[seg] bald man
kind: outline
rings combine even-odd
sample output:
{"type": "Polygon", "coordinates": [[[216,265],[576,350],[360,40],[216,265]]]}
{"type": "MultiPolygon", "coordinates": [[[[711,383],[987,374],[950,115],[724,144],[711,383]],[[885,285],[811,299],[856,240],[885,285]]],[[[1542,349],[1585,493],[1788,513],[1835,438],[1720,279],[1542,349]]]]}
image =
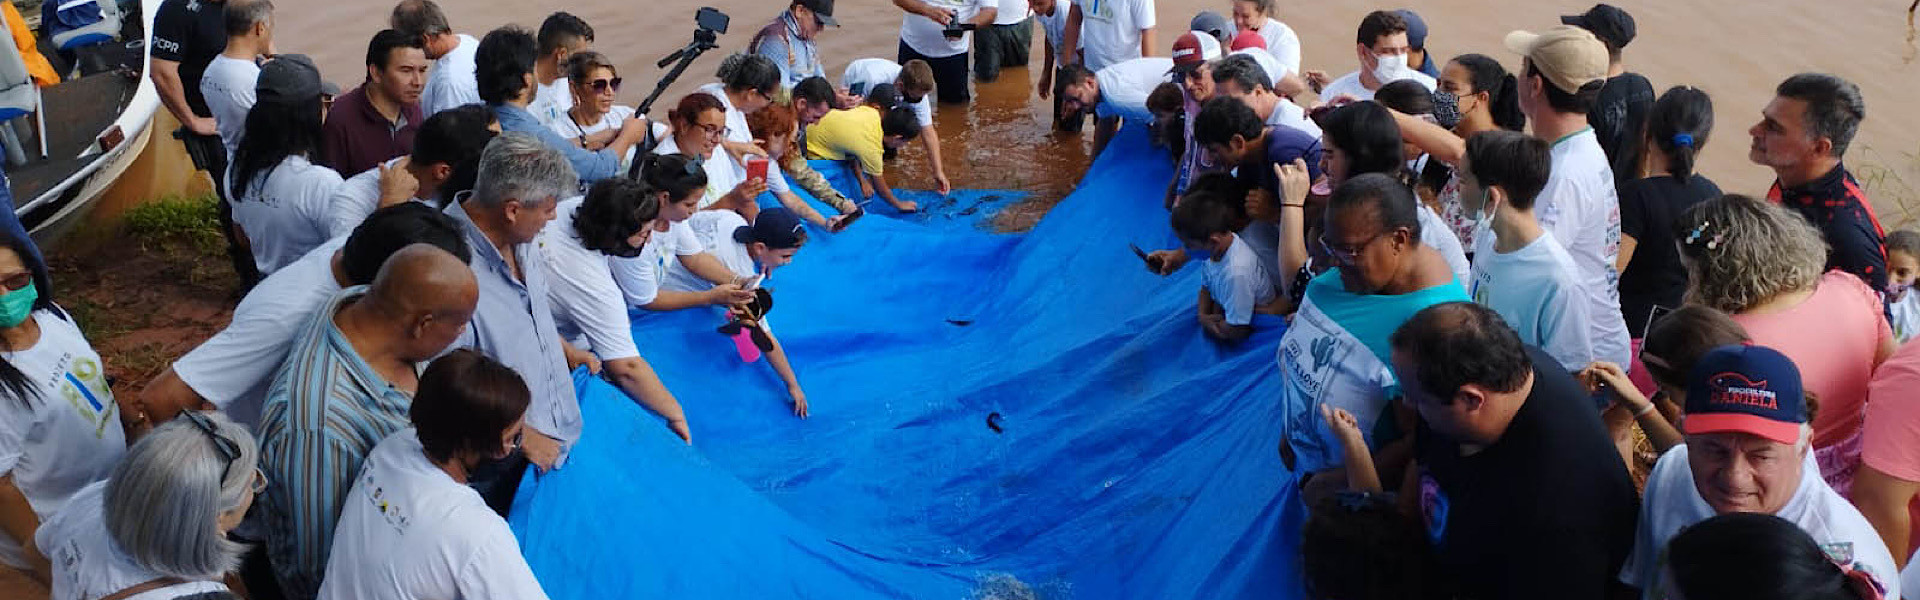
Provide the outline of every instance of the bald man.
{"type": "Polygon", "coordinates": [[[368,452],[385,437],[408,426],[412,394],[418,388],[417,366],[444,351],[464,331],[475,310],[480,290],[471,269],[458,257],[430,244],[414,244],[397,251],[384,263],[370,286],[343,289],[307,323],[269,391],[260,426],[260,448],[269,485],[264,501],[268,558],[287,599],[309,599],[317,595],[331,544],[335,520],[368,452]]]}

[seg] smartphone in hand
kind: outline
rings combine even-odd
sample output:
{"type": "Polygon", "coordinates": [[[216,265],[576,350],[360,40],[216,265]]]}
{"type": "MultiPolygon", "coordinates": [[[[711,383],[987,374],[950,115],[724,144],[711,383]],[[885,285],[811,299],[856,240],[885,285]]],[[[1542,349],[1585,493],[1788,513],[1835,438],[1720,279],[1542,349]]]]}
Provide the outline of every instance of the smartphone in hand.
{"type": "Polygon", "coordinates": [[[1131,249],[1146,265],[1149,270],[1157,274],[1162,271],[1164,263],[1161,259],[1151,256],[1135,244],[1129,244],[1131,249]]]}
{"type": "Polygon", "coordinates": [[[766,158],[754,156],[749,158],[746,162],[748,180],[759,179],[764,180],[767,178],[769,169],[769,162],[766,158]]]}

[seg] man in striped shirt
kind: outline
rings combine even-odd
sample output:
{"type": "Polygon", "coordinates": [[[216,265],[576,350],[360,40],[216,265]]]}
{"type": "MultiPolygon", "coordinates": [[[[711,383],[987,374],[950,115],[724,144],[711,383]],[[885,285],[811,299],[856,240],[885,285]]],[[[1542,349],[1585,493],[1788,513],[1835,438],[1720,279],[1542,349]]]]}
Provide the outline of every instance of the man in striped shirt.
{"type": "Polygon", "coordinates": [[[368,453],[386,436],[408,426],[408,411],[418,382],[416,367],[445,350],[463,332],[473,315],[479,292],[472,271],[454,255],[431,245],[416,244],[399,251],[385,263],[371,286],[344,288],[305,326],[268,393],[260,429],[261,452],[269,483],[263,502],[266,517],[268,558],[286,599],[309,600],[317,595],[329,555],[336,517],[368,453]]]}

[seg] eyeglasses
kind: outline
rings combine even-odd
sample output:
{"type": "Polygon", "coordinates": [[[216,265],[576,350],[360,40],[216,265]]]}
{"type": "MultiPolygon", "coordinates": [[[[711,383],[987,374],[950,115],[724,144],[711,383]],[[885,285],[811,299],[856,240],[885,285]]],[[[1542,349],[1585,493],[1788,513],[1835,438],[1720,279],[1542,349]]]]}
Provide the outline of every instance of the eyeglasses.
{"type": "Polygon", "coordinates": [[[524,429],[516,431],[514,435],[509,441],[507,447],[507,453],[511,454],[521,449],[524,433],[524,429]]]}
{"type": "Polygon", "coordinates": [[[216,450],[226,462],[221,480],[225,483],[231,476],[231,471],[235,462],[240,458],[241,451],[238,443],[218,433],[217,426],[201,412],[191,410],[181,412],[180,418],[184,419],[204,433],[213,443],[216,450]]]}
{"type": "Polygon", "coordinates": [[[1369,237],[1365,240],[1355,245],[1349,246],[1337,246],[1327,240],[1324,234],[1319,238],[1318,242],[1323,250],[1338,263],[1348,265],[1354,264],[1358,256],[1362,252],[1375,241],[1384,236],[1386,232],[1381,232],[1369,237]]]}
{"type": "Polygon", "coordinates": [[[720,125],[716,126],[712,125],[696,124],[696,128],[700,129],[710,136],[724,137],[730,133],[730,128],[725,125],[720,125]]]}
{"type": "Polygon", "coordinates": [[[604,93],[611,91],[618,94],[623,82],[623,78],[615,76],[609,79],[595,79],[587,82],[588,86],[597,93],[604,93]]]}
{"type": "Polygon", "coordinates": [[[3,286],[6,291],[16,291],[24,288],[32,282],[32,275],[31,271],[24,271],[6,277],[0,280],[0,286],[3,286]]]}

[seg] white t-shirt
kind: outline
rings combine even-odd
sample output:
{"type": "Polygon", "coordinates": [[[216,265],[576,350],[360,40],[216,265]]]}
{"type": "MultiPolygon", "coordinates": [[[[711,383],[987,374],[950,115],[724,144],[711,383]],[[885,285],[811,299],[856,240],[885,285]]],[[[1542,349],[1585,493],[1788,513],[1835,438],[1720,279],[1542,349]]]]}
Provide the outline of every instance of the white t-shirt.
{"type": "MultiPolygon", "coordinates": [[[[611,130],[618,131],[623,127],[626,119],[633,117],[637,112],[633,107],[614,105],[596,121],[588,123],[580,123],[568,112],[562,112],[556,120],[548,124],[548,128],[565,139],[577,141],[588,136],[611,130]]],[[[638,150],[638,144],[628,149],[622,160],[623,168],[632,163],[638,150]]],[[[656,133],[656,140],[666,139],[665,124],[651,123],[656,133]]]]}
{"type": "Polygon", "coordinates": [[[1096,72],[1126,61],[1142,57],[1141,48],[1142,31],[1154,28],[1157,24],[1154,0],[1073,0],[1072,5],[1078,7],[1082,14],[1082,26],[1080,34],[1080,45],[1084,53],[1086,67],[1096,72]]]}
{"type": "MultiPolygon", "coordinates": [[[[1697,491],[1685,444],[1673,447],[1660,457],[1648,479],[1642,501],[1635,543],[1619,577],[1622,582],[1642,590],[1642,598],[1651,600],[1669,597],[1665,577],[1666,544],[1683,528],[1717,515],[1697,491]]],[[[1811,536],[1835,560],[1856,565],[1887,587],[1887,598],[1898,598],[1901,581],[1890,552],[1875,530],[1850,502],[1834,491],[1822,478],[1812,452],[1807,452],[1802,460],[1803,475],[1793,497],[1774,515],[1794,523],[1811,536]]]]}
{"type": "Polygon", "coordinates": [[[557,122],[567,119],[566,113],[574,106],[568,78],[559,76],[550,84],[543,85],[536,83],[536,92],[535,97],[526,108],[527,112],[543,125],[551,127],[557,122]]]}
{"type": "Polygon", "coordinates": [[[469,104],[481,103],[475,75],[475,56],[479,44],[478,40],[469,35],[459,34],[457,47],[435,61],[429,72],[420,100],[423,117],[430,117],[437,112],[469,104]]]}
{"type": "Polygon", "coordinates": [[[1169,80],[1167,72],[1173,68],[1172,58],[1156,57],[1148,57],[1129,60],[1098,70],[1095,75],[1100,97],[1094,113],[1102,117],[1116,116],[1143,124],[1151,122],[1152,116],[1146,105],[1147,99],[1155,88],[1169,80]]]}
{"type": "Polygon", "coordinates": [[[1258,33],[1265,43],[1267,52],[1278,60],[1292,72],[1299,72],[1301,63],[1301,43],[1297,35],[1290,27],[1275,19],[1268,18],[1264,24],[1258,29],[1258,33]]]}
{"type": "MultiPolygon", "coordinates": [[[[851,62],[843,73],[841,85],[863,96],[875,87],[882,84],[895,84],[898,80],[903,67],[899,64],[883,58],[863,58],[851,62]]],[[[922,129],[933,125],[932,94],[927,94],[911,105],[922,129]]]]}
{"type": "Polygon", "coordinates": [[[610,256],[586,247],[576,233],[574,222],[583,198],[562,200],[556,208],[558,217],[546,224],[536,244],[546,249],[549,280],[549,295],[558,331],[577,346],[590,350],[603,361],[638,357],[639,353],[634,342],[621,289],[615,282],[609,261],[610,256]]]}
{"type": "Polygon", "coordinates": [[[257,267],[263,276],[282,268],[330,238],[331,214],[329,203],[343,180],[333,169],[311,163],[307,158],[296,155],[287,157],[278,165],[255,176],[237,196],[230,193],[233,221],[246,233],[257,267]]]}
{"type": "MultiPolygon", "coordinates": [[[[1055,65],[1065,65],[1065,59],[1068,53],[1064,47],[1064,37],[1065,29],[1070,10],[1066,5],[1057,4],[1052,15],[1035,13],[1035,19],[1044,31],[1046,41],[1053,46],[1055,53],[1055,65]]],[[[1084,39],[1080,39],[1078,46],[1084,48],[1084,39]]]]}
{"type": "Polygon", "coordinates": [[[1493,310],[1517,331],[1522,342],[1539,347],[1555,358],[1568,371],[1583,369],[1596,359],[1588,324],[1589,307],[1577,283],[1573,261],[1548,231],[1521,249],[1505,254],[1495,252],[1495,235],[1477,237],[1469,291],[1474,301],[1493,310]]]}
{"type": "MultiPolygon", "coordinates": [[[[127,448],[113,394],[106,382],[102,360],[73,322],[50,311],[36,310],[29,315],[40,326],[40,337],[31,348],[0,354],[28,380],[33,396],[27,399],[0,398],[0,475],[11,477],[13,485],[24,495],[37,518],[44,521],[60,510],[77,491],[93,482],[106,479],[127,448]]],[[[0,531],[0,562],[19,568],[27,568],[22,542],[0,531]]]]}
{"type": "Polygon", "coordinates": [[[1903,344],[1920,334],[1920,292],[1909,290],[1900,300],[1888,302],[1891,319],[1890,323],[1897,342],[1903,344]]]}
{"type": "Polygon", "coordinates": [[[1917,552],[1908,562],[1906,568],[1901,572],[1900,579],[1900,587],[1907,590],[1920,589],[1920,559],[1920,552],[1917,552]]]}
{"type": "Polygon", "coordinates": [[[468,600],[545,600],[547,596],[524,559],[514,533],[473,488],[455,480],[427,459],[415,429],[407,428],[393,434],[373,447],[342,508],[319,597],[323,600],[435,600],[457,598],[468,600]]]}
{"type": "Polygon", "coordinates": [[[200,82],[200,88],[209,110],[216,121],[217,128],[229,159],[235,152],[245,127],[246,117],[256,99],[255,91],[260,69],[253,61],[230,58],[224,55],[218,55],[208,64],[200,82]]]}
{"type": "Polygon", "coordinates": [[[1277,294],[1272,278],[1251,245],[1237,235],[1224,255],[1217,260],[1202,261],[1204,285],[1215,302],[1222,306],[1227,324],[1238,326],[1250,325],[1255,307],[1265,305],[1273,301],[1277,294]]]}
{"type": "MultiPolygon", "coordinates": [[[[968,32],[955,40],[948,40],[943,33],[947,25],[917,14],[907,13],[903,18],[900,35],[901,41],[915,52],[930,58],[942,58],[967,53],[971,49],[972,33],[968,32]]],[[[961,22],[972,20],[983,9],[998,9],[998,0],[924,0],[934,8],[954,11],[961,22]]]]}
{"type": "MultiPolygon", "coordinates": [[[[685,221],[671,224],[668,231],[653,233],[639,256],[630,258],[610,257],[609,262],[615,280],[622,292],[628,307],[643,307],[654,302],[670,264],[678,264],[680,257],[700,254],[703,250],[685,221]]],[[[706,211],[711,212],[734,212],[730,211],[706,211]]]]}
{"type": "Polygon", "coordinates": [[[997,14],[993,25],[1013,25],[1024,21],[1031,13],[1028,0],[998,0],[997,14]]]}
{"type": "MultiPolygon", "coordinates": [[[[723,148],[716,147],[709,158],[700,161],[708,180],[708,185],[698,207],[703,209],[717,202],[746,180],[746,174],[744,168],[731,159],[723,148]]],[[[654,149],[655,154],[672,154],[681,152],[677,145],[677,140],[670,135],[661,139],[654,149]]]]}
{"type": "MultiPolygon", "coordinates": [[[[728,210],[701,211],[688,219],[685,224],[701,251],[709,253],[716,258],[737,277],[750,277],[756,274],[754,262],[748,251],[747,246],[734,240],[733,234],[737,229],[748,225],[745,219],[736,212],[728,210]]],[[[694,274],[678,261],[673,261],[669,265],[661,288],[672,291],[691,292],[704,291],[713,288],[714,284],[694,274]]]]}
{"type": "Polygon", "coordinates": [[[1458,238],[1432,210],[1423,204],[1417,204],[1417,218],[1422,228],[1421,239],[1422,244],[1433,248],[1443,256],[1455,278],[1455,281],[1464,283],[1469,281],[1471,266],[1467,259],[1463,248],[1458,238]]]}
{"type": "MultiPolygon", "coordinates": [[[[53,565],[50,600],[95,600],[163,576],[138,564],[112,540],[104,520],[104,500],[106,481],[98,481],[87,486],[74,495],[66,507],[50,519],[44,520],[34,536],[39,548],[53,565]]],[[[127,600],[165,600],[195,593],[227,591],[223,583],[204,581],[175,586],[133,596],[127,600]]]]}
{"type": "Polygon", "coordinates": [[[1590,305],[1589,318],[1595,350],[1600,359],[1622,365],[1630,364],[1630,335],[1619,307],[1618,276],[1615,266],[1621,239],[1621,213],[1609,163],[1591,128],[1586,128],[1554,143],[1551,150],[1551,173],[1545,187],[1536,200],[1536,215],[1541,225],[1552,233],[1573,258],[1578,269],[1578,280],[1590,305]]]}
{"type": "Polygon", "coordinates": [[[346,236],[331,239],[296,261],[262,280],[237,306],[228,326],[173,363],[173,369],[185,384],[237,422],[251,428],[258,423],[262,406],[272,379],[290,351],[298,333],[327,301],[342,288],[332,271],[332,256],[345,245],[346,236]]]}
{"type": "MultiPolygon", "coordinates": [[[[1373,100],[1376,90],[1366,89],[1360,77],[1361,73],[1356,70],[1340,77],[1324,87],[1318,96],[1324,101],[1331,101],[1343,95],[1353,96],[1359,100],[1373,100]]],[[[1417,71],[1406,70],[1407,78],[1414,79],[1421,82],[1430,91],[1434,90],[1437,84],[1436,80],[1431,77],[1417,71]]],[[[1382,86],[1391,82],[1382,82],[1382,86]]]]}
{"type": "MultiPolygon", "coordinates": [[[[375,167],[345,179],[329,201],[327,235],[329,239],[348,235],[379,207],[380,194],[379,183],[379,168],[375,167]]],[[[391,167],[405,157],[398,157],[384,161],[383,166],[391,167]]],[[[415,196],[411,201],[433,204],[429,200],[415,196]]]]}

